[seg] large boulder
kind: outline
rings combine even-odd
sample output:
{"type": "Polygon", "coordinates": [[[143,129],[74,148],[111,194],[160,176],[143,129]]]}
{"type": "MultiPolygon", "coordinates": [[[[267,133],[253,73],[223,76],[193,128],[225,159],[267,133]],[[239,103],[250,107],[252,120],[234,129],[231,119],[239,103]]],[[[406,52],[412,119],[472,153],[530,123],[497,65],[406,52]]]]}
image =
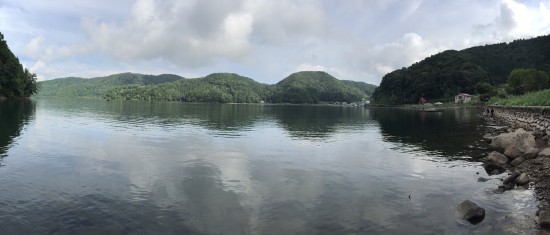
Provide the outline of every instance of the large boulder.
{"type": "Polygon", "coordinates": [[[473,224],[476,224],[484,220],[485,215],[485,209],[479,206],[475,203],[468,200],[466,200],[457,206],[458,214],[459,218],[465,220],[466,220],[473,224]]]}
{"type": "Polygon", "coordinates": [[[491,142],[491,147],[495,149],[500,151],[504,151],[504,155],[505,155],[513,159],[520,157],[525,157],[523,158],[530,159],[536,157],[538,151],[535,140],[534,136],[528,132],[521,128],[520,128],[515,131],[510,133],[506,133],[495,137],[491,142]]]}

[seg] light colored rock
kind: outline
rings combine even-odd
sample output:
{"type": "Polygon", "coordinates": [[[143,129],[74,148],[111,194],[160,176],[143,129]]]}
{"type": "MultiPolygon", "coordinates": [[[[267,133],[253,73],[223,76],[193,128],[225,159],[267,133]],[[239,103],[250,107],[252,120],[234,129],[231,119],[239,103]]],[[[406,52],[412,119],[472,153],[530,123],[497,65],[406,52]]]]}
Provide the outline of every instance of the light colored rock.
{"type": "Polygon", "coordinates": [[[466,220],[473,224],[477,224],[483,220],[485,216],[485,209],[479,206],[475,203],[468,200],[465,200],[465,201],[458,205],[457,208],[459,214],[459,218],[465,220],[466,220]]]}
{"type": "Polygon", "coordinates": [[[508,158],[504,155],[498,152],[494,151],[490,153],[489,154],[486,158],[486,161],[502,166],[505,166],[508,161],[508,158]]]}
{"type": "Polygon", "coordinates": [[[535,147],[536,148],[531,148],[527,149],[525,153],[524,154],[524,158],[527,159],[531,159],[536,158],[537,154],[538,156],[539,150],[539,149],[535,147]]]}
{"type": "Polygon", "coordinates": [[[522,157],[518,157],[520,158],[517,158],[512,161],[511,162],[510,164],[515,167],[516,166],[517,166],[524,162],[525,159],[522,157]]]}
{"type": "Polygon", "coordinates": [[[538,157],[550,157],[550,147],[548,147],[543,149],[538,153],[538,157]]]}
{"type": "Polygon", "coordinates": [[[529,155],[525,157],[534,157],[533,154],[536,150],[538,152],[535,141],[534,136],[530,133],[521,128],[511,133],[507,133],[499,135],[492,139],[491,143],[491,147],[498,150],[503,151],[505,155],[513,159],[527,155],[529,155]]]}
{"type": "Polygon", "coordinates": [[[529,183],[530,178],[529,177],[526,173],[522,173],[522,174],[518,176],[515,180],[516,184],[520,186],[529,183]]]}

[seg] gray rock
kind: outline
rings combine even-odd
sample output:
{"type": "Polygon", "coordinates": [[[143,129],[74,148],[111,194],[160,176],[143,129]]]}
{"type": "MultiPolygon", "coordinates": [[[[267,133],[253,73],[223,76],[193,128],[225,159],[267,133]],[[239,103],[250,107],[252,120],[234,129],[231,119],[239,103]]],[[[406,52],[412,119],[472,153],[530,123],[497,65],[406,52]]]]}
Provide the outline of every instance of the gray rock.
{"type": "Polygon", "coordinates": [[[483,163],[483,166],[488,175],[498,175],[505,171],[505,170],[504,166],[498,165],[487,161],[483,163]]]}
{"type": "Polygon", "coordinates": [[[539,215],[539,224],[541,228],[550,229],[550,213],[549,213],[545,211],[541,211],[539,215]]]}
{"type": "Polygon", "coordinates": [[[521,128],[520,128],[515,131],[510,133],[506,133],[495,137],[491,142],[491,147],[497,150],[504,151],[504,155],[505,155],[513,159],[520,157],[526,156],[528,158],[534,157],[533,155],[537,150],[535,140],[533,135],[521,128]]]}
{"type": "Polygon", "coordinates": [[[542,149],[538,154],[539,157],[550,157],[550,147],[549,147],[542,149]]]}
{"type": "Polygon", "coordinates": [[[480,182],[485,182],[489,180],[488,178],[483,177],[479,177],[477,181],[480,182]]]}
{"type": "Polygon", "coordinates": [[[508,161],[508,158],[504,155],[498,152],[494,151],[490,153],[489,154],[486,158],[486,161],[502,166],[505,166],[508,161]]]}
{"type": "Polygon", "coordinates": [[[513,173],[504,179],[503,182],[504,185],[510,184],[514,184],[517,177],[521,175],[521,174],[517,172],[513,172],[513,173]]]}
{"type": "Polygon", "coordinates": [[[512,161],[511,162],[510,164],[515,167],[516,166],[517,166],[524,162],[524,158],[522,157],[518,157],[520,158],[517,158],[512,161]]]}
{"type": "Polygon", "coordinates": [[[523,173],[515,179],[516,184],[519,185],[519,186],[528,184],[530,179],[528,175],[525,173],[523,173]]]}
{"type": "Polygon", "coordinates": [[[468,200],[465,200],[465,201],[458,205],[457,208],[460,220],[461,219],[466,220],[473,224],[476,224],[484,220],[485,214],[485,209],[479,206],[475,203],[468,200]]]}
{"type": "Polygon", "coordinates": [[[525,159],[532,159],[536,158],[539,152],[539,149],[535,147],[536,148],[529,148],[525,151],[524,156],[525,159]]]}

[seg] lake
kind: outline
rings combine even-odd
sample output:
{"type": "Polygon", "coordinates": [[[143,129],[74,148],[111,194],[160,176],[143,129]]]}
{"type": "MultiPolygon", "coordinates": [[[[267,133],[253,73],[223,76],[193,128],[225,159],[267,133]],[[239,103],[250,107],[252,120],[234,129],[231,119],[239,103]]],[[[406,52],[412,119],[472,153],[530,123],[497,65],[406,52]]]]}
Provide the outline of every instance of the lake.
{"type": "Polygon", "coordinates": [[[534,234],[536,203],[533,189],[517,189],[499,194],[492,193],[505,175],[487,176],[482,167],[480,158],[486,155],[488,146],[482,139],[487,127],[477,108],[450,108],[441,113],[421,113],[415,110],[384,108],[241,104],[193,104],[172,102],[114,101],[52,98],[27,101],[0,101],[0,229],[7,234],[301,234],[534,234]],[[456,218],[456,206],[468,198],[486,209],[486,220],[474,226],[456,218]],[[482,183],[476,180],[483,176],[491,179],[482,183]]]}

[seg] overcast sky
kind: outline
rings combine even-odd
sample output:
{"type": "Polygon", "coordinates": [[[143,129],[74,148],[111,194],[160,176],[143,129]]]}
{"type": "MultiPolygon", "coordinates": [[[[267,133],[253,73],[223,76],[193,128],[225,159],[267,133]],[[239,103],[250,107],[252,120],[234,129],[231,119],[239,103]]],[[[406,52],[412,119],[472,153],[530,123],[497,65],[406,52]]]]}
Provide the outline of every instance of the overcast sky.
{"type": "Polygon", "coordinates": [[[398,68],[405,67],[435,53],[448,49],[459,49],[496,42],[507,42],[520,38],[529,38],[550,33],[550,0],[333,0],[318,1],[300,0],[122,0],[101,1],[95,0],[0,0],[0,29],[12,50],[26,67],[38,75],[40,80],[72,76],[93,77],[125,72],[152,74],[172,73],[191,78],[204,76],[214,72],[226,72],[237,73],[265,83],[275,83],[294,72],[304,70],[324,70],[340,79],[364,81],[378,86],[384,74],[398,68]]]}

